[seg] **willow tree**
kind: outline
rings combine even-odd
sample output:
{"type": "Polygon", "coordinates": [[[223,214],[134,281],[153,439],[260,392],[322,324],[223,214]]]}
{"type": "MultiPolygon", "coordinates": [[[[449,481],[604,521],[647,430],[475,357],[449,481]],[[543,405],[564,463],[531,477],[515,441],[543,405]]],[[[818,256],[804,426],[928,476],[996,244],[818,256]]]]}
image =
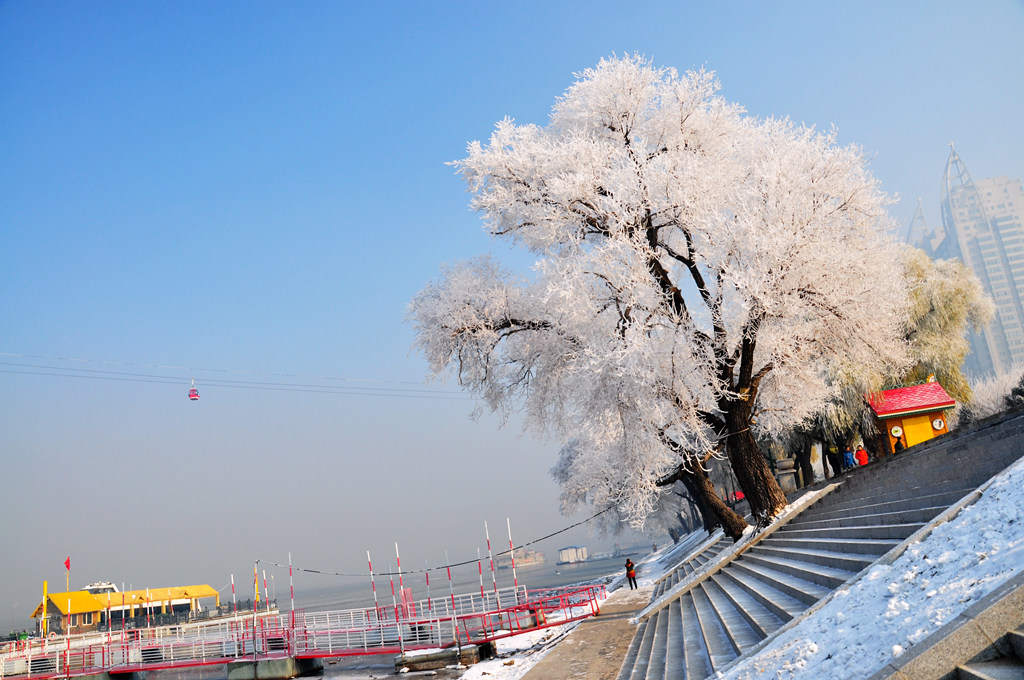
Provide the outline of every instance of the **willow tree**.
{"type": "Polygon", "coordinates": [[[963,404],[971,402],[971,388],[962,371],[964,360],[971,348],[967,336],[970,329],[980,332],[994,315],[994,304],[986,294],[980,281],[962,261],[954,259],[933,260],[922,250],[904,245],[900,260],[911,295],[910,318],[905,331],[912,358],[912,366],[893,386],[920,383],[933,376],[955,400],[963,404]]]}
{"type": "MultiPolygon", "coordinates": [[[[639,527],[674,480],[686,480],[714,496],[701,467],[710,455],[726,455],[759,523],[768,521],[787,504],[754,437],[779,431],[813,412],[830,394],[826,368],[840,362],[892,367],[905,359],[900,332],[907,296],[885,257],[886,200],[856,147],[838,147],[834,137],[778,119],[756,120],[720,96],[714,75],[704,71],[680,73],[635,56],[604,61],[583,73],[557,101],[546,126],[500,121],[487,144],[470,143],[467,157],[454,163],[490,233],[528,250],[537,260],[530,276],[516,276],[487,257],[456,265],[422,290],[409,306],[418,341],[435,375],[451,375],[498,413],[523,408],[529,426],[567,442],[554,469],[567,510],[581,502],[615,509],[639,527]]],[[[726,531],[737,537],[746,523],[725,512],[726,531]]]]}

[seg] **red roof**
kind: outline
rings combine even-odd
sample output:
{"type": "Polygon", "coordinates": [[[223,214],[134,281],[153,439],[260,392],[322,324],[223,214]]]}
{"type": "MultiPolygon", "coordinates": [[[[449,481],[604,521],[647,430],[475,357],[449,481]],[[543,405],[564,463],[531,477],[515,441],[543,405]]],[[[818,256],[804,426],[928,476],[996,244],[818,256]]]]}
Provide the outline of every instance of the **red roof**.
{"type": "Polygon", "coordinates": [[[882,418],[941,410],[952,408],[956,403],[941,386],[938,382],[929,382],[923,384],[893,389],[867,395],[869,403],[877,415],[882,418]]]}

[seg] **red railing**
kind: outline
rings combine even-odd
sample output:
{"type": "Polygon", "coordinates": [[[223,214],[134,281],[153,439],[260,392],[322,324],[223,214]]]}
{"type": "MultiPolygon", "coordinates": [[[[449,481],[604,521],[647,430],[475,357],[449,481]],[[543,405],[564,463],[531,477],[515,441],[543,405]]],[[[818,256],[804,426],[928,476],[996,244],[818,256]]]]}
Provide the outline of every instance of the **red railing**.
{"type": "Polygon", "coordinates": [[[392,608],[378,608],[265,616],[261,618],[237,617],[200,625],[160,627],[99,634],[25,641],[6,646],[0,654],[0,678],[11,677],[49,679],[110,671],[162,670],[225,663],[248,658],[254,660],[285,657],[320,658],[404,652],[418,649],[480,644],[543,628],[565,624],[598,614],[600,601],[605,597],[604,585],[531,591],[520,589],[505,593],[485,594],[477,603],[463,598],[454,609],[439,601],[417,606],[412,603],[392,608]]]}

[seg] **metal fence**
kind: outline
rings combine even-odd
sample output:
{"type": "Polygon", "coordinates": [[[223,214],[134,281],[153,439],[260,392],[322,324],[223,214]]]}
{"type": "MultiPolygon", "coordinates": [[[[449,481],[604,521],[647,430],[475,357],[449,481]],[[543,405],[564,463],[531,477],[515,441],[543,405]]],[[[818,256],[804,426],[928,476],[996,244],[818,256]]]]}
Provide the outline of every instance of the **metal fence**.
{"type": "Polygon", "coordinates": [[[111,631],[105,633],[18,641],[0,648],[0,678],[21,677],[44,679],[110,671],[158,670],[224,663],[248,657],[254,660],[285,657],[320,658],[404,652],[419,649],[479,644],[542,628],[582,619],[598,613],[604,585],[528,591],[524,588],[509,588],[479,594],[441,597],[385,606],[325,612],[256,613],[178,625],[111,631]]]}

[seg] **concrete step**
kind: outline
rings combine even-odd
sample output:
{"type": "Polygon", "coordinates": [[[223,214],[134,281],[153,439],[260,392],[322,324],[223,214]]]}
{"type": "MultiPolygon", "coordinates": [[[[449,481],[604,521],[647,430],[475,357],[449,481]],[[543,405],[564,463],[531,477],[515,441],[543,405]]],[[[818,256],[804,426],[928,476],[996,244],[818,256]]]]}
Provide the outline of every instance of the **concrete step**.
{"type": "Polygon", "coordinates": [[[657,621],[653,619],[648,622],[647,628],[645,629],[634,671],[631,676],[631,680],[646,680],[647,676],[647,671],[652,655],[661,655],[661,650],[655,647],[655,641],[657,626],[657,621]]]}
{"type": "Polygon", "coordinates": [[[716,557],[727,547],[723,541],[719,541],[710,546],[691,560],[688,563],[697,568],[708,562],[716,557]]]}
{"type": "Polygon", "coordinates": [[[734,646],[725,629],[722,622],[703,588],[696,587],[688,595],[692,600],[706,648],[708,652],[713,670],[719,670],[738,656],[738,651],[734,646]]]}
{"type": "Polygon", "coordinates": [[[672,638],[674,642],[673,646],[665,648],[665,680],[673,680],[686,677],[686,643],[683,626],[683,610],[682,603],[677,600],[665,609],[669,618],[669,629],[673,631],[672,638]]]}
{"type": "Polygon", "coordinates": [[[804,605],[799,612],[826,596],[831,592],[829,588],[760,564],[756,564],[743,558],[730,564],[726,571],[735,571],[738,578],[753,577],[779,592],[793,598],[804,605]]]}
{"type": "MultiPolygon", "coordinates": [[[[981,438],[980,431],[968,450],[966,444],[946,454],[914,456],[915,451],[843,474],[843,484],[782,528],[652,616],[635,642],[637,671],[621,672],[617,680],[704,680],[802,613],[960,499],[1010,463],[1011,452],[982,461],[973,452],[981,438]]],[[[723,538],[678,568],[665,582],[662,593],[717,560],[720,553],[732,544],[723,538]]],[[[958,670],[960,677],[1005,677],[995,674],[1009,667],[1024,677],[1017,659],[1004,659],[994,664],[970,664],[958,670]]],[[[998,650],[1024,657],[1024,628],[1007,634],[998,650]]],[[[1010,435],[1020,438],[1022,427],[1016,427],[1010,435]]]]}
{"type": "Polygon", "coordinates": [[[854,576],[857,572],[799,560],[772,556],[752,550],[743,555],[741,562],[760,566],[770,569],[819,585],[831,591],[840,586],[854,576]]]}
{"type": "Polygon", "coordinates": [[[805,603],[793,597],[774,588],[767,583],[755,577],[740,572],[731,567],[718,573],[719,582],[731,586],[735,585],[740,591],[748,594],[772,614],[785,623],[802,613],[808,607],[805,603]]]}
{"type": "MultiPolygon", "coordinates": [[[[897,500],[885,500],[886,497],[870,499],[866,497],[857,501],[851,499],[841,508],[837,505],[823,505],[819,507],[817,503],[797,517],[795,521],[801,521],[805,519],[819,519],[840,512],[844,509],[869,506],[876,512],[882,513],[893,512],[927,506],[933,506],[948,507],[967,495],[971,490],[958,489],[897,500]]],[[[827,496],[820,503],[827,500],[827,496]]]]}
{"type": "Polygon", "coordinates": [[[1024,662],[1016,658],[1012,659],[1006,659],[964,664],[957,667],[956,672],[958,680],[1021,680],[1024,676],[1024,662]]]}
{"type": "Polygon", "coordinates": [[[668,620],[666,642],[664,653],[665,657],[663,678],[650,680],[674,680],[683,676],[685,665],[685,658],[682,635],[683,634],[680,603],[677,601],[668,607],[663,614],[668,620]]]}
{"type": "Polygon", "coordinates": [[[669,618],[666,611],[662,611],[655,619],[655,632],[653,636],[652,648],[652,652],[648,662],[644,677],[648,680],[664,680],[665,676],[665,662],[666,656],[664,653],[666,646],[669,618]]]}
{"type": "Polygon", "coordinates": [[[702,680],[713,673],[710,659],[702,633],[692,598],[687,594],[678,600],[681,612],[681,622],[685,664],[685,680],[702,680]]]}
{"type": "Polygon", "coordinates": [[[703,582],[700,586],[717,615],[736,655],[742,654],[744,650],[748,649],[760,642],[764,637],[755,630],[733,601],[724,592],[717,582],[711,578],[703,582]]]}
{"type": "Polygon", "coordinates": [[[877,555],[868,555],[860,553],[846,553],[833,550],[811,549],[804,548],[796,549],[780,546],[775,546],[773,542],[769,540],[748,551],[748,555],[752,553],[774,558],[803,561],[856,573],[877,559],[877,555]]]}
{"type": "MultiPolygon", "coordinates": [[[[650,620],[640,622],[624,657],[623,663],[617,676],[617,680],[638,680],[638,677],[644,676],[634,676],[636,669],[641,648],[647,628],[650,624],[650,620]]],[[[651,649],[648,646],[648,657],[651,649]]],[[[646,668],[646,660],[644,665],[646,668]]]]}
{"type": "Polygon", "coordinates": [[[976,483],[972,480],[960,479],[945,480],[925,485],[909,485],[900,478],[881,480],[867,488],[858,488],[845,485],[829,494],[804,513],[812,515],[836,509],[847,509],[864,505],[906,501],[914,502],[918,499],[947,494],[960,494],[961,498],[989,478],[985,477],[976,483]]]}
{"type": "MultiPolygon", "coordinates": [[[[672,568],[678,568],[689,559],[692,558],[693,551],[708,541],[709,537],[705,532],[702,531],[691,534],[680,542],[667,553],[656,561],[663,571],[672,568]]],[[[720,536],[717,540],[721,540],[720,536]]]]}
{"type": "Polygon", "coordinates": [[[660,570],[665,571],[676,565],[690,554],[695,549],[709,537],[707,533],[702,530],[698,530],[693,532],[680,540],[674,547],[657,560],[660,570]]]}
{"type": "Polygon", "coordinates": [[[1014,653],[1018,659],[1024,660],[1024,626],[1014,631],[1010,631],[1007,635],[1007,641],[1014,653]]]}
{"type": "Polygon", "coordinates": [[[759,640],[763,639],[782,626],[787,619],[779,616],[774,613],[746,590],[727,577],[721,574],[716,574],[709,579],[708,584],[714,584],[742,616],[759,640]]]}
{"type": "MultiPolygon", "coordinates": [[[[1002,471],[1019,457],[1019,451],[1011,453],[1007,456],[972,456],[969,463],[957,465],[954,469],[968,485],[975,488],[1002,471]]],[[[939,466],[927,467],[920,469],[915,472],[917,479],[926,484],[949,477],[950,468],[939,466]]],[[[974,451],[980,451],[975,445],[974,451]]]]}
{"type": "MultiPolygon", "coordinates": [[[[1006,446],[1001,454],[991,455],[969,455],[970,465],[963,465],[964,456],[951,455],[939,456],[944,464],[938,464],[935,457],[917,456],[880,464],[871,464],[865,467],[859,467],[844,476],[848,482],[858,485],[867,484],[872,486],[888,482],[895,477],[903,480],[912,479],[920,486],[949,479],[950,464],[955,465],[960,477],[970,484],[977,485],[1001,471],[1019,457],[1019,453],[1006,446]]],[[[970,448],[975,452],[988,450],[983,437],[971,442],[970,448]]],[[[1014,432],[1015,437],[1020,435],[1014,432]]]]}
{"type": "Polygon", "coordinates": [[[665,592],[673,587],[679,581],[681,577],[685,575],[685,570],[686,565],[683,565],[658,583],[655,586],[652,593],[652,601],[657,599],[665,592]]]}
{"type": "Polygon", "coordinates": [[[974,474],[970,473],[959,477],[951,477],[946,470],[942,475],[925,477],[913,471],[887,469],[883,466],[874,469],[870,473],[855,475],[846,478],[842,486],[831,494],[831,502],[839,502],[848,498],[857,497],[869,498],[881,495],[894,494],[896,499],[910,497],[914,495],[927,495],[972,486],[974,474]]]}
{"type": "Polygon", "coordinates": [[[902,539],[869,539],[847,538],[843,539],[828,537],[798,538],[785,536],[782,532],[778,532],[771,537],[767,543],[774,547],[801,550],[833,550],[848,554],[860,554],[877,557],[884,554],[900,543],[902,539]]]}
{"type": "Polygon", "coordinates": [[[888,525],[870,525],[850,527],[832,527],[820,529],[803,529],[784,527],[774,535],[782,538],[823,538],[846,539],[854,538],[859,539],[904,539],[922,527],[924,523],[904,523],[888,525]]]}
{"type": "Polygon", "coordinates": [[[700,553],[694,556],[679,566],[671,573],[657,584],[652,594],[652,601],[656,599],[671,589],[677,584],[709,561],[713,559],[725,548],[725,544],[719,540],[700,553]]]}
{"type": "Polygon", "coordinates": [[[881,510],[876,506],[862,506],[841,511],[837,510],[828,514],[805,518],[798,518],[786,526],[791,529],[820,528],[854,526],[862,526],[876,524],[926,523],[948,508],[948,505],[910,508],[887,512],[881,510]]]}

